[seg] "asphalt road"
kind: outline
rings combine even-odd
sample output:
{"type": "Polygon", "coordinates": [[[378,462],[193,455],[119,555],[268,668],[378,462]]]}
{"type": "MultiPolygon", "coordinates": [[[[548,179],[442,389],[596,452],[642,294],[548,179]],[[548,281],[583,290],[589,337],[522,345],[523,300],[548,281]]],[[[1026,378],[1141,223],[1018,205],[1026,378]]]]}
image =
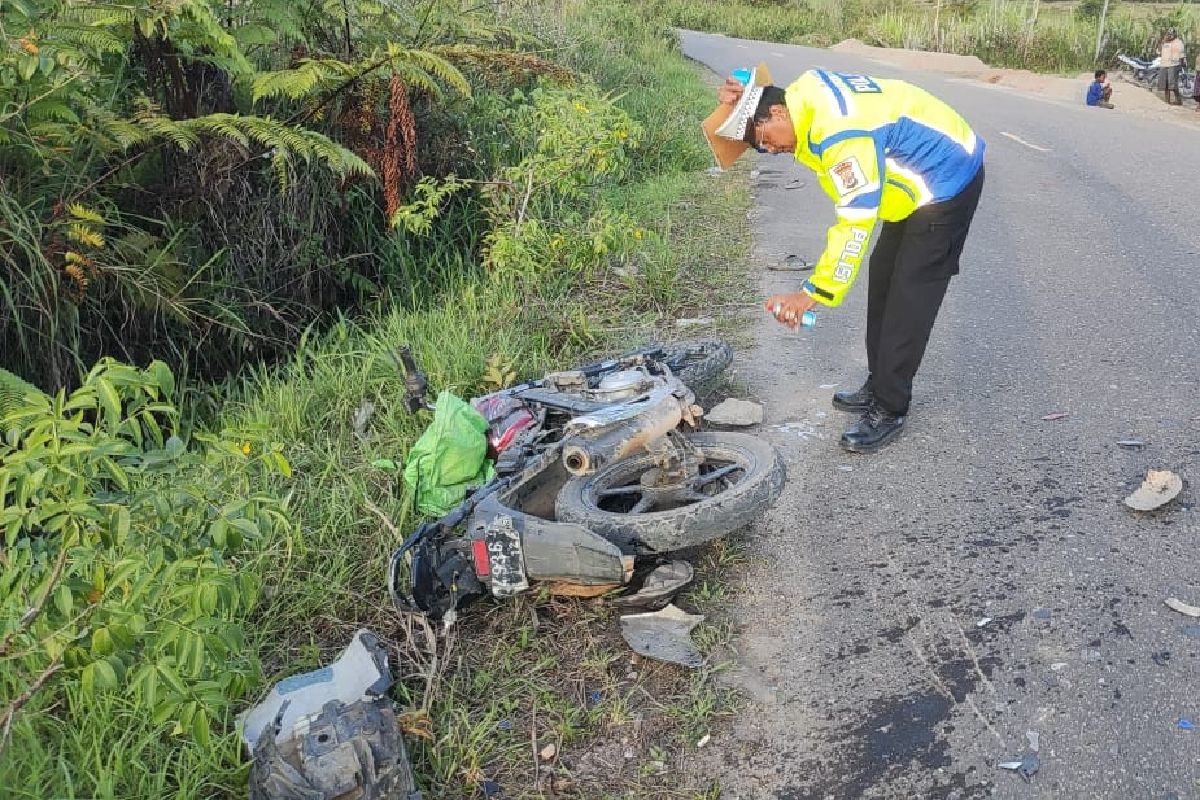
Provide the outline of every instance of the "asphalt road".
{"type": "MultiPolygon", "coordinates": [[[[684,51],[720,74],[765,60],[780,83],[815,65],[906,79],[925,87],[957,107],[987,142],[987,183],[970,238],[920,372],[908,430],[902,440],[872,457],[843,454],[836,439],[853,419],[828,405],[833,386],[856,387],[864,375],[865,272],[843,307],[821,313],[815,332],[795,334],[760,316],[756,348],[734,362],[751,395],[767,406],[763,431],[787,456],[790,479],[781,502],[750,535],[753,560],[733,614],[739,621],[731,679],[751,697],[730,734],[715,737],[694,768],[720,778],[726,798],[1120,798],[1158,800],[1200,798],[1200,730],[1183,730],[1180,719],[1200,722],[1200,619],[1189,619],[1162,605],[1170,595],[1200,604],[1200,215],[1195,204],[1200,133],[1192,127],[1056,103],[982,83],[907,71],[826,51],[688,33],[684,51]],[[1151,467],[1172,469],[1189,481],[1178,500],[1153,515],[1137,516],[1119,503],[1151,467]],[[1038,734],[1040,769],[1029,781],[996,765],[1023,756],[1029,730],[1038,734]],[[1115,444],[1128,437],[1148,442],[1134,451],[1115,444]]],[[[763,266],[791,255],[815,260],[833,212],[811,175],[788,156],[758,156],[753,227],[763,266]]],[[[763,294],[799,285],[804,274],[763,271],[763,294]]]]}

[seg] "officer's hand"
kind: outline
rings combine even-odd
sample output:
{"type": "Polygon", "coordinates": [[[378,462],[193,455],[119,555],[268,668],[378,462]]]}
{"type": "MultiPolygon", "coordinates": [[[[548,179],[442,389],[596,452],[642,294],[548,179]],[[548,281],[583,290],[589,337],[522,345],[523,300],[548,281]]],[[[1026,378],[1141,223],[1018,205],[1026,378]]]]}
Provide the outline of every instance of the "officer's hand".
{"type": "Polygon", "coordinates": [[[723,85],[718,91],[718,97],[719,103],[734,105],[739,101],[744,91],[744,87],[739,81],[732,77],[728,77],[723,85]]]}
{"type": "Polygon", "coordinates": [[[767,299],[764,305],[765,309],[770,313],[781,323],[795,331],[799,330],[803,314],[816,306],[818,302],[804,291],[774,295],[767,299]]]}

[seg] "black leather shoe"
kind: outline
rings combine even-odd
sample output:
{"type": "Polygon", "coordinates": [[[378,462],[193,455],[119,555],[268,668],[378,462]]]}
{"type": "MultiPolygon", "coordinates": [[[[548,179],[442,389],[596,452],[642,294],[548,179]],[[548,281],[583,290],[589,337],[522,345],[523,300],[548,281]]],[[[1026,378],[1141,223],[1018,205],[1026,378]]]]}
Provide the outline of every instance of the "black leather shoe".
{"type": "Polygon", "coordinates": [[[873,393],[870,387],[870,382],[866,381],[858,390],[851,392],[835,392],[832,399],[833,407],[842,411],[863,412],[869,408],[873,400],[873,393]]]}
{"type": "Polygon", "coordinates": [[[869,453],[877,451],[898,437],[906,422],[906,416],[893,414],[873,404],[865,412],[859,421],[845,431],[840,440],[841,446],[848,451],[858,453],[869,453]]]}

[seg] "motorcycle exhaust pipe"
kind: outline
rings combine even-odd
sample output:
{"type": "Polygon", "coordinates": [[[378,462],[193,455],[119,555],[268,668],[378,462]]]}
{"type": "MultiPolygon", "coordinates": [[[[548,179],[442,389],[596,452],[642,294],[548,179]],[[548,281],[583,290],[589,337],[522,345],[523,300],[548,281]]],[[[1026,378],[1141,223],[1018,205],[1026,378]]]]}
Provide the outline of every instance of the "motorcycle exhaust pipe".
{"type": "Polygon", "coordinates": [[[663,401],[632,418],[605,429],[595,436],[576,436],[563,447],[563,464],[570,474],[576,477],[593,473],[605,465],[625,457],[645,447],[648,443],[665,436],[683,421],[683,406],[674,396],[667,396],[663,401]]]}

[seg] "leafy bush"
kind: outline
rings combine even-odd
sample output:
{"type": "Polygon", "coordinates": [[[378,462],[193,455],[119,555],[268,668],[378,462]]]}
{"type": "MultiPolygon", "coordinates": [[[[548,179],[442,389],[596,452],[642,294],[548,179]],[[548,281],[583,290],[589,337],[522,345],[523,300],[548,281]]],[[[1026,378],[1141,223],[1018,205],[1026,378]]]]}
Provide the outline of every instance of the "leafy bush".
{"type": "Polygon", "coordinates": [[[66,697],[54,715],[98,738],[88,747],[102,748],[128,731],[92,724],[97,704],[119,696],[140,728],[207,746],[214,721],[223,728],[225,710],[261,679],[257,663],[245,643],[243,624],[261,594],[261,573],[247,568],[255,550],[291,529],[286,503],[261,489],[270,474],[291,472],[279,448],[253,434],[197,435],[190,446],[178,435],[174,375],[161,361],[141,370],[106,360],[95,367],[78,390],[48,395],[31,390],[2,421],[7,434],[0,448],[0,526],[5,542],[0,558],[0,691],[6,705],[0,723],[5,741],[11,731],[21,758],[0,759],[0,783],[6,786],[32,786],[24,769],[46,745],[32,709],[49,707],[49,697],[66,697]]]}

